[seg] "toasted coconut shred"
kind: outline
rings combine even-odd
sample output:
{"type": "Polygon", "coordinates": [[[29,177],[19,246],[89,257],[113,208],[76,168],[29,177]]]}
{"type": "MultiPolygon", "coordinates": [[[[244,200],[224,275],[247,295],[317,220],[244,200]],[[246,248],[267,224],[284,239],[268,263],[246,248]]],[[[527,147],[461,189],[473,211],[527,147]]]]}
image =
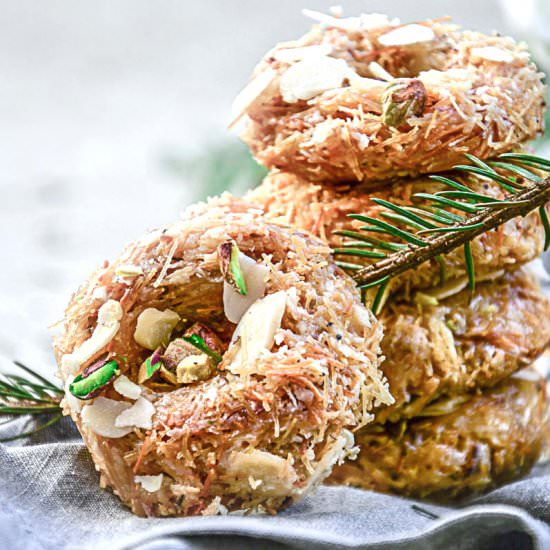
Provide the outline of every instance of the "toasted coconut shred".
{"type": "Polygon", "coordinates": [[[237,118],[245,117],[246,123],[242,136],[260,163],[271,169],[276,168],[299,175],[311,181],[374,181],[445,170],[462,161],[465,152],[484,158],[508,151],[542,132],[545,87],[541,75],[530,61],[525,44],[515,42],[512,38],[461,30],[446,21],[428,20],[417,24],[403,25],[379,15],[339,18],[308,12],[320,23],[299,40],[280,44],[268,53],[256,69],[252,81],[235,104],[237,118]]]}
{"type": "MultiPolygon", "coordinates": [[[[309,182],[288,173],[274,172],[266,177],[261,186],[248,193],[247,198],[262,208],[268,218],[305,230],[325,240],[335,249],[352,240],[333,233],[340,230],[359,231],[365,223],[349,218],[348,214],[361,214],[375,218],[383,219],[380,215],[385,209],[371,200],[375,197],[384,199],[397,205],[414,205],[413,195],[420,192],[433,193],[446,189],[444,185],[422,176],[383,187],[371,193],[367,185],[341,185],[327,186],[309,182]]],[[[513,270],[536,258],[542,253],[544,245],[544,228],[536,212],[525,217],[512,219],[499,226],[496,230],[484,233],[474,239],[471,244],[478,282],[502,275],[502,270],[513,270]]],[[[392,292],[401,291],[407,293],[414,289],[429,288],[441,285],[441,265],[434,259],[393,278],[390,283],[392,292]]],[[[445,288],[450,289],[450,294],[460,291],[467,283],[467,276],[462,249],[458,248],[444,255],[445,273],[445,288]]],[[[465,183],[474,191],[496,198],[503,198],[507,195],[498,184],[473,176],[452,176],[465,183]]],[[[358,257],[341,257],[347,263],[362,265],[369,261],[358,257]]],[[[380,239],[380,234],[362,233],[380,239]]],[[[384,235],[384,239],[391,241],[396,238],[384,235]]]]}
{"type": "Polygon", "coordinates": [[[273,512],[300,498],[326,477],[334,465],[355,452],[352,431],[372,421],[374,407],[393,402],[379,367],[381,325],[362,304],[355,283],[333,264],[328,246],[319,240],[263,219],[261,211],[245,201],[227,195],[187,209],[180,221],[130,244],[116,260],[99,270],[77,291],[66,311],[63,334],[54,346],[64,383],[70,383],[76,374],[87,375],[86,369],[94,360],[117,360],[123,380],[103,386],[92,398],[81,402],[69,393],[64,410],[74,418],[101,474],[101,485],[110,487],[136,514],[151,516],[214,514],[240,510],[273,512]],[[222,275],[217,251],[221,242],[234,241],[241,253],[266,267],[265,294],[242,317],[238,328],[224,316],[222,275]],[[98,312],[105,300],[119,303],[122,312],[111,340],[91,351],[83,363],[73,353],[90,338],[98,322],[98,312]],[[139,345],[134,336],[141,313],[149,310],[140,320],[139,338],[149,349],[139,345]],[[273,302],[282,312],[278,319],[265,304],[273,302]],[[177,366],[170,370],[176,353],[187,353],[177,366]],[[200,347],[185,352],[191,341],[200,347]],[[142,336],[149,325],[151,338],[142,336]]]}

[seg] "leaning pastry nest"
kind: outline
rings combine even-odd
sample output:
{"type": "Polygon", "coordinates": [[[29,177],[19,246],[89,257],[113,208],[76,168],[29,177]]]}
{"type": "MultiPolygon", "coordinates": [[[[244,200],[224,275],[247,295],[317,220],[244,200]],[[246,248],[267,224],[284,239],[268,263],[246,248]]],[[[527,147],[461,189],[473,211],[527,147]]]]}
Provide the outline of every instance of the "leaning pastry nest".
{"type": "MultiPolygon", "coordinates": [[[[264,220],[261,212],[245,201],[226,196],[188,209],[180,221],[130,244],[117,259],[101,268],[77,291],[65,313],[64,332],[55,345],[61,375],[66,384],[101,356],[119,361],[121,371],[141,394],[135,403],[110,386],[92,400],[82,401],[68,393],[64,406],[76,422],[100,472],[102,486],[110,486],[126,505],[139,515],[184,515],[259,510],[273,512],[303,495],[329,474],[333,464],[344,459],[352,451],[353,437],[347,428],[357,428],[372,420],[372,407],[392,400],[378,367],[381,326],[361,303],[355,284],[331,261],[329,248],[317,239],[264,220]],[[183,324],[198,321],[213,329],[228,348],[215,372],[206,380],[169,387],[148,382],[139,384],[140,366],[150,353],[134,340],[136,324],[145,307],[177,313],[183,324]],[[253,362],[247,362],[249,335],[230,340],[236,327],[226,319],[222,302],[222,277],[216,248],[230,239],[235,241],[242,253],[268,267],[265,296],[284,295],[287,303],[271,349],[264,349],[253,362]],[[91,408],[98,402],[117,410],[138,407],[152,412],[147,420],[126,428],[124,436],[99,436],[89,419],[91,408]],[[139,480],[158,480],[158,489],[150,491],[139,480]],[[109,332],[110,340],[98,342],[96,333],[109,332]]],[[[256,320],[259,328],[270,321],[268,316],[256,320]]]]}
{"type": "Polygon", "coordinates": [[[529,368],[492,389],[479,394],[464,395],[460,401],[452,398],[438,401],[426,408],[420,417],[384,427],[376,425],[356,436],[361,449],[358,459],[335,469],[328,483],[350,485],[366,489],[430,499],[445,500],[483,491],[527,473],[545,450],[548,442],[548,399],[546,391],[546,381],[529,368]]]}
{"type": "Polygon", "coordinates": [[[373,181],[444,170],[463,160],[465,151],[484,159],[509,150],[518,144],[533,138],[542,131],[545,87],[523,44],[517,44],[511,38],[458,30],[455,25],[431,20],[405,27],[419,34],[418,43],[410,35],[401,40],[390,33],[398,27],[386,21],[374,25],[348,20],[333,19],[315,27],[298,41],[281,44],[267,54],[256,70],[254,79],[239,102],[248,118],[243,137],[261,164],[297,174],[311,181],[373,181]],[[384,91],[400,77],[405,91],[413,78],[420,81],[421,97],[419,106],[397,122],[384,117],[384,91]]]}
{"type": "Polygon", "coordinates": [[[314,14],[321,22],[300,40],[280,44],[268,53],[255,71],[253,80],[236,101],[236,108],[246,121],[243,137],[260,163],[271,169],[276,168],[299,175],[311,181],[337,182],[346,181],[375,181],[448,169],[462,160],[467,152],[484,159],[510,150],[519,144],[535,137],[542,131],[545,87],[523,44],[518,44],[511,38],[464,31],[446,22],[430,20],[404,27],[379,16],[340,19],[314,14]],[[388,86],[399,93],[394,96],[388,91],[388,86]]]}
{"type": "MultiPolygon", "coordinates": [[[[351,239],[336,235],[334,231],[358,231],[366,223],[349,218],[349,214],[360,214],[383,220],[381,214],[386,208],[373,202],[372,198],[377,197],[398,205],[414,205],[414,193],[433,193],[445,189],[444,185],[423,176],[398,182],[372,191],[368,185],[343,185],[328,186],[308,182],[289,174],[274,172],[266,177],[260,186],[248,194],[248,199],[260,205],[268,217],[307,231],[326,240],[333,248],[338,248],[351,239]]],[[[537,212],[524,217],[512,219],[492,231],[484,233],[472,241],[471,246],[478,281],[494,278],[502,274],[504,270],[512,270],[542,254],[544,243],[544,230],[537,212]]],[[[439,286],[441,281],[441,265],[434,259],[391,279],[391,291],[428,288],[439,286]]],[[[444,256],[445,287],[439,289],[438,295],[443,296],[467,285],[466,268],[462,249],[456,249],[444,256]]],[[[466,183],[471,190],[499,199],[506,197],[504,190],[495,182],[488,182],[477,176],[460,176],[453,174],[454,180],[466,183]]],[[[369,263],[373,260],[356,257],[339,256],[340,260],[356,264],[369,263]]],[[[376,239],[381,237],[376,234],[369,234],[376,239]]],[[[384,240],[393,240],[384,234],[384,240]]]]}
{"type": "Polygon", "coordinates": [[[395,400],[393,405],[381,407],[376,416],[376,422],[394,421],[419,415],[433,401],[443,395],[453,397],[476,389],[494,386],[518,370],[529,365],[542,354],[550,342],[550,313],[550,301],[541,290],[536,278],[525,270],[517,270],[497,280],[479,285],[474,294],[467,290],[440,301],[425,293],[418,293],[412,303],[389,300],[380,317],[384,328],[382,369],[389,382],[391,392],[395,400]]]}

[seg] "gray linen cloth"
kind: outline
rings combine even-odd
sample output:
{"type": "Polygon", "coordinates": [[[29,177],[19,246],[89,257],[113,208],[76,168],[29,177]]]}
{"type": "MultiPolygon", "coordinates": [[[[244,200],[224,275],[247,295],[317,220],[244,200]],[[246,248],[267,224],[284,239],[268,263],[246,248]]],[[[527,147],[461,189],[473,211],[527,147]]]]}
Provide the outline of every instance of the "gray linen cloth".
{"type": "MultiPolygon", "coordinates": [[[[339,548],[376,549],[487,549],[550,548],[550,465],[539,465],[528,478],[515,482],[459,507],[445,507],[349,488],[322,487],[313,495],[276,516],[239,516],[147,519],[135,517],[109,491],[98,488],[98,477],[90,457],[70,419],[66,418],[59,423],[26,439],[0,445],[0,548],[19,550],[64,548],[97,549],[231,549],[267,548],[331,549],[339,548]]],[[[29,421],[22,419],[0,427],[0,434],[4,436],[29,427],[29,421]]]]}

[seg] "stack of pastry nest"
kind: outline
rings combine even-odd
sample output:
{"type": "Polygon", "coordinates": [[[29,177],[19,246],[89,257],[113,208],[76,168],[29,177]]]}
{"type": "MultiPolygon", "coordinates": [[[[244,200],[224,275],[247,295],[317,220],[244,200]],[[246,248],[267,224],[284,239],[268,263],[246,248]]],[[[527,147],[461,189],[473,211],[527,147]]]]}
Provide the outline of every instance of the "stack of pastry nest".
{"type": "MultiPolygon", "coordinates": [[[[300,40],[278,45],[264,57],[250,83],[235,101],[239,120],[244,123],[243,137],[259,162],[271,170],[261,186],[248,195],[269,217],[314,234],[338,248],[346,240],[334,231],[358,231],[364,223],[348,218],[349,213],[379,218],[383,208],[371,201],[374,196],[398,204],[411,205],[414,193],[439,191],[445,187],[428,176],[464,162],[465,152],[490,161],[503,152],[519,150],[542,130],[545,87],[525,48],[508,38],[464,31],[444,20],[405,25],[380,15],[344,18],[308,12],[319,23],[300,40]]],[[[444,255],[444,265],[432,260],[393,279],[384,298],[385,302],[380,318],[384,326],[382,367],[395,402],[377,409],[374,422],[356,434],[360,449],[357,459],[336,468],[329,482],[419,497],[448,498],[481,491],[526,473],[544,453],[547,434],[547,383],[532,365],[550,341],[550,305],[534,277],[522,266],[541,255],[545,236],[539,216],[533,214],[510,221],[472,241],[477,285],[471,294],[462,249],[444,255]]],[[[498,198],[506,193],[497,183],[477,175],[450,176],[474,190],[498,198]]]]}

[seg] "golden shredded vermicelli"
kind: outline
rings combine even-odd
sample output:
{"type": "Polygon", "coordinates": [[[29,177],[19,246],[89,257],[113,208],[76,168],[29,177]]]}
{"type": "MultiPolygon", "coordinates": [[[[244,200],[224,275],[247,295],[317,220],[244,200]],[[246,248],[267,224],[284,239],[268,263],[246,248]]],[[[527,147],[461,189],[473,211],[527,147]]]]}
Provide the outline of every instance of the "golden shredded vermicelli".
{"type": "MultiPolygon", "coordinates": [[[[272,171],[259,187],[248,193],[247,198],[262,207],[266,216],[309,232],[324,239],[334,248],[341,247],[349,240],[333,232],[340,230],[359,231],[365,223],[349,218],[349,214],[360,214],[381,219],[380,214],[386,209],[371,200],[374,196],[399,205],[414,205],[413,195],[420,192],[433,193],[446,189],[444,185],[434,181],[425,176],[406,180],[371,191],[367,185],[339,185],[329,186],[308,182],[290,174],[272,171]]],[[[538,214],[534,212],[523,218],[517,217],[503,224],[496,229],[482,234],[472,241],[471,246],[478,281],[502,275],[502,270],[513,270],[538,257],[542,252],[544,244],[544,229],[538,214]]],[[[434,287],[440,285],[441,265],[434,259],[391,279],[392,292],[434,287]]],[[[462,248],[457,248],[444,256],[446,286],[467,285],[467,275],[462,248]]],[[[460,176],[453,174],[452,178],[467,184],[473,191],[497,198],[504,198],[506,194],[499,185],[476,176],[460,176]]],[[[357,257],[341,256],[341,260],[361,265],[372,260],[357,257]]],[[[385,235],[374,234],[370,236],[392,241],[396,239],[385,235]]]]}
{"type": "Polygon", "coordinates": [[[274,512],[304,495],[327,476],[335,463],[341,461],[353,450],[352,430],[371,421],[374,404],[393,401],[379,367],[381,327],[370,311],[362,305],[355,283],[332,262],[329,248],[322,241],[264,219],[260,210],[244,200],[226,196],[189,208],[177,223],[149,234],[127,247],[116,260],[97,271],[75,294],[65,313],[64,332],[54,345],[64,383],[103,356],[119,361],[121,373],[140,388],[141,396],[136,403],[117,393],[118,386],[109,386],[91,400],[81,401],[67,393],[65,408],[77,424],[101,474],[102,486],[109,486],[136,514],[152,516],[222,513],[229,510],[274,512]],[[173,386],[139,382],[140,366],[150,353],[136,341],[140,316],[148,307],[179,316],[182,323],[200,322],[212,329],[228,347],[219,366],[206,380],[173,386]],[[271,349],[264,349],[252,363],[246,362],[245,335],[232,342],[235,326],[225,318],[217,246],[229,239],[237,243],[241,252],[267,268],[266,297],[285,294],[285,309],[271,349]],[[96,405],[117,411],[138,404],[151,412],[149,427],[119,428],[120,415],[112,426],[99,425],[99,431],[115,435],[100,435],[90,417],[96,405]],[[117,332],[80,363],[75,362],[103,329],[117,332]],[[104,318],[107,305],[117,314],[110,325],[104,318]],[[120,277],[121,267],[140,275],[120,277]],[[242,360],[237,370],[233,361],[239,352],[242,360]],[[154,492],[145,489],[159,483],[154,492]]]}
{"type": "Polygon", "coordinates": [[[242,136],[259,162],[269,168],[294,173],[310,181],[336,182],[355,181],[375,182],[407,176],[446,170],[463,161],[466,152],[484,159],[508,151],[542,133],[545,89],[541,74],[530,60],[525,44],[515,42],[512,38],[462,30],[447,21],[431,20],[404,26],[385,20],[369,22],[369,15],[363,18],[331,19],[323,22],[297,41],[281,43],[268,52],[255,71],[253,80],[236,102],[239,116],[246,120],[242,136]],[[392,123],[385,116],[387,87],[397,84],[407,86],[414,81],[423,91],[419,108],[401,121],[392,123]],[[417,40],[388,40],[390,33],[403,28],[419,35],[417,40]],[[383,68],[383,78],[393,77],[390,81],[382,80],[376,67],[383,68]]]}
{"type": "Polygon", "coordinates": [[[463,395],[461,400],[443,399],[425,409],[424,416],[386,426],[375,425],[358,434],[357,439],[361,449],[357,459],[336,467],[328,483],[355,487],[417,498],[446,501],[468,495],[481,493],[526,474],[548,449],[548,401],[546,381],[529,368],[492,389],[476,394],[463,395]]]}

